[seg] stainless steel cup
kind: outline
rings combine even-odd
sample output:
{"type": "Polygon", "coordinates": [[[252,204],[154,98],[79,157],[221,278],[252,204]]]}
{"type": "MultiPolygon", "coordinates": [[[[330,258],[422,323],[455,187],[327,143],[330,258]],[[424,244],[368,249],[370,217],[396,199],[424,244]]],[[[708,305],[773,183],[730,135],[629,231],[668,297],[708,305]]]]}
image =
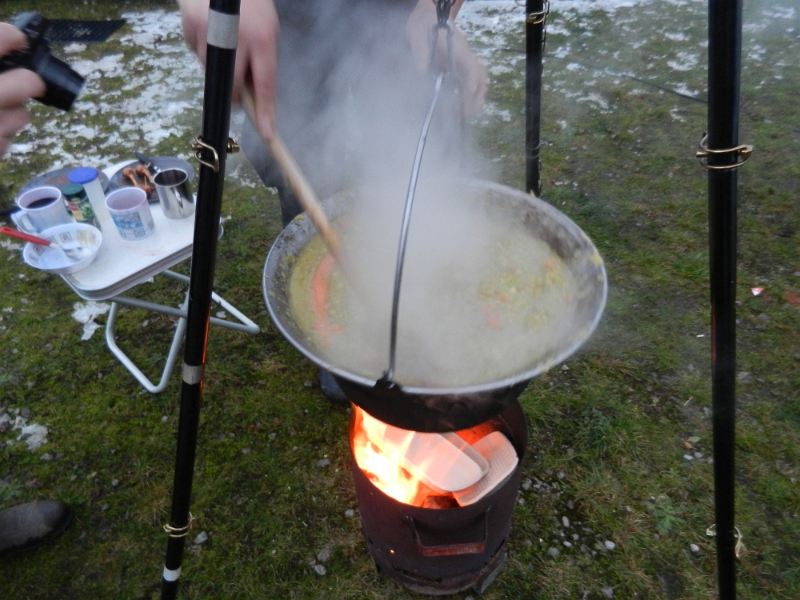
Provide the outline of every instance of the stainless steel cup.
{"type": "Polygon", "coordinates": [[[171,219],[179,219],[187,217],[195,212],[195,200],[191,188],[188,174],[184,170],[176,168],[161,170],[155,175],[154,180],[159,200],[164,216],[171,219]]]}

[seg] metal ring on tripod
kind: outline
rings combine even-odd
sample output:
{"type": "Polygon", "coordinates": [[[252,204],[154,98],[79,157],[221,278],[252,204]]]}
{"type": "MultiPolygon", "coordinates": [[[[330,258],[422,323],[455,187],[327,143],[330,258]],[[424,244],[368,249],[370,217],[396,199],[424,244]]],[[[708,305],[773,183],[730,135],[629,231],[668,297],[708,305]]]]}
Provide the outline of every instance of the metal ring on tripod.
{"type": "Polygon", "coordinates": [[[699,149],[696,153],[696,156],[703,167],[710,170],[725,170],[737,168],[747,162],[752,155],[753,149],[753,145],[740,145],[730,149],[716,150],[709,149],[707,146],[708,133],[704,133],[699,144],[699,149]],[[708,158],[712,156],[721,156],[728,154],[733,154],[739,159],[738,162],[728,165],[708,165],[708,158]]]}
{"type": "Polygon", "coordinates": [[[191,512],[189,514],[189,521],[187,525],[183,527],[175,527],[169,524],[163,526],[164,531],[169,534],[169,537],[176,538],[181,538],[187,536],[192,525],[193,519],[191,512]]]}

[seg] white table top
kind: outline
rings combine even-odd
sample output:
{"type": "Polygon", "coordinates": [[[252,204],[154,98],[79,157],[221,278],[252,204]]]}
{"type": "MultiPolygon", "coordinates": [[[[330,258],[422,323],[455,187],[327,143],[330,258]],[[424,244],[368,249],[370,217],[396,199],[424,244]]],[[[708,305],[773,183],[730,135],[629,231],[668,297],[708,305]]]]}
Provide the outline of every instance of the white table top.
{"type": "MultiPolygon", "coordinates": [[[[181,219],[167,219],[158,203],[151,203],[150,207],[156,226],[152,234],[146,238],[135,241],[127,241],[122,239],[110,217],[100,223],[103,239],[97,258],[86,268],[71,274],[61,275],[65,282],[83,299],[104,300],[118,295],[191,256],[194,230],[194,215],[181,219]]],[[[126,161],[103,170],[110,178],[120,168],[131,161],[126,161]]]]}

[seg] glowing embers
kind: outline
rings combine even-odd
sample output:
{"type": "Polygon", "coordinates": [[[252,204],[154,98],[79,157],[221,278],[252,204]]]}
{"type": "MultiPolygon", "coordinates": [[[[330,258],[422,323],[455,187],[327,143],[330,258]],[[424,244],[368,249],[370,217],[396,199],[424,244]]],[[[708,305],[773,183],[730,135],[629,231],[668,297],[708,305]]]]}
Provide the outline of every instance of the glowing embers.
{"type": "Polygon", "coordinates": [[[374,485],[388,496],[402,503],[423,508],[453,508],[473,504],[504,483],[515,469],[519,461],[516,450],[504,434],[488,423],[466,430],[444,433],[422,433],[398,428],[379,421],[361,409],[355,406],[355,426],[353,432],[353,452],[357,465],[374,485]]]}

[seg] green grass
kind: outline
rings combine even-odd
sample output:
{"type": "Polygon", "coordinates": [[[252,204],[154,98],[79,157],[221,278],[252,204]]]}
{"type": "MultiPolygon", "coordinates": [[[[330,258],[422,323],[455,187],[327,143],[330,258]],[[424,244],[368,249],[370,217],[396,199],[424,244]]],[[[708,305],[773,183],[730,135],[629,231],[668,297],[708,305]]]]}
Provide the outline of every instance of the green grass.
{"type": "MultiPolygon", "coordinates": [[[[684,48],[696,48],[705,38],[704,4],[651,4],[619,11],[613,19],[598,11],[566,23],[570,36],[554,33],[548,37],[542,122],[542,196],[583,227],[606,260],[610,286],[607,310],[594,336],[567,364],[532,380],[520,399],[529,425],[529,446],[509,543],[509,563],[483,598],[602,599],[601,587],[612,586],[616,598],[696,599],[716,596],[715,547],[705,530],[714,522],[713,500],[706,172],[694,158],[706,120],[706,105],[609,72],[624,72],[673,90],[681,85],[705,95],[703,64],[681,73],[665,67],[684,48]],[[566,515],[581,538],[570,549],[563,545],[561,517],[566,515]],[[678,30],[687,37],[678,44],[666,34],[678,30]],[[580,101],[593,93],[605,104],[580,101]],[[603,67],[572,69],[570,62],[603,67]],[[565,58],[555,53],[571,43],[565,58]]],[[[420,597],[374,571],[357,518],[345,514],[357,506],[349,465],[346,410],[325,401],[316,386],[316,368],[285,341],[266,316],[260,284],[263,261],[281,225],[273,192],[228,178],[222,210],[227,220],[217,259],[216,290],[263,327],[255,337],[213,327],[209,337],[192,511],[195,520],[183,566],[181,598],[324,598],[385,599],[420,597]],[[314,572],[311,562],[325,546],[333,552],[324,577],[314,572]],[[190,542],[203,530],[210,540],[199,547],[190,542]]],[[[33,599],[158,598],[170,504],[180,388],[176,373],[164,394],[146,394],[105,348],[101,332],[81,343],[81,326],[70,317],[77,298],[59,279],[25,268],[15,252],[1,249],[0,406],[31,411],[30,421],[48,426],[48,443],[32,453],[9,432],[0,434],[0,507],[44,497],[64,498],[76,509],[76,521],[59,541],[34,552],[5,559],[0,566],[0,597],[33,599]]],[[[756,145],[753,159],[739,171],[737,411],[737,523],[745,546],[738,563],[739,597],[769,599],[799,597],[800,359],[800,249],[799,163],[800,113],[795,97],[800,81],[796,32],[780,26],[747,30],[742,83],[741,141],[756,145]]],[[[488,160],[479,173],[520,189],[524,184],[522,61],[494,78],[489,101],[511,118],[480,117],[473,128],[488,160]]],[[[117,326],[119,342],[154,378],[171,337],[171,319],[124,308],[117,326]]],[[[19,186],[51,165],[54,158],[41,151],[25,162],[0,162],[0,204],[9,206],[19,186]]],[[[199,107],[183,116],[185,129],[143,152],[185,155],[198,127],[199,107]]],[[[82,6],[80,18],[109,18],[131,10],[173,7],[172,2],[95,2],[82,6]]],[[[173,283],[158,280],[135,291],[150,300],[178,304],[184,292],[173,283]]],[[[522,37],[512,35],[485,49],[490,64],[507,64],[516,55],[492,48],[522,48],[522,37]]],[[[82,56],[97,61],[106,53],[136,54],[114,40],[87,48],[82,56]]],[[[51,17],[77,17],[71,4],[53,1],[42,9],[51,17]]],[[[126,140],[101,150],[111,162],[129,156],[126,140]]],[[[90,123],[105,137],[116,131],[108,116],[95,115],[90,123]]],[[[35,126],[62,117],[49,109],[33,106],[35,126]]],[[[75,155],[98,152],[88,140],[75,139],[67,149],[75,155]]],[[[4,20],[28,5],[7,0],[0,8],[4,20]]],[[[252,180],[254,174],[240,156],[229,162],[252,180]]],[[[109,77],[102,89],[113,90],[123,82],[109,77]]],[[[758,13],[748,8],[745,22],[758,21],[758,13]]]]}

